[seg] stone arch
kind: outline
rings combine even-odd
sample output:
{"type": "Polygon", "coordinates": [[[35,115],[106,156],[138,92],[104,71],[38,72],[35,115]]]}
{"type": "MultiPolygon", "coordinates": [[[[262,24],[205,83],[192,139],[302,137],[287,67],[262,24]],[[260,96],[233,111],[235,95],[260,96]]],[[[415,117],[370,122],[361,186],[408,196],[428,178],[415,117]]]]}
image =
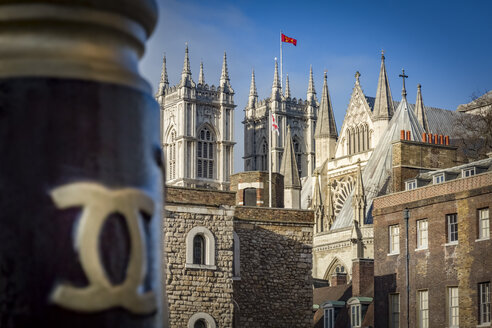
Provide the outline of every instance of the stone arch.
{"type": "MultiPolygon", "coordinates": [[[[342,272],[347,273],[347,277],[349,276],[348,269],[346,265],[337,257],[335,257],[330,264],[325,272],[323,279],[329,281],[332,274],[336,272],[337,268],[340,268],[340,271],[343,268],[343,269],[344,270],[339,272],[342,272]]],[[[348,278],[347,281],[348,283],[348,278]]]]}
{"type": "Polygon", "coordinates": [[[201,226],[196,226],[189,231],[186,238],[186,262],[187,266],[193,266],[193,245],[195,236],[200,235],[205,239],[205,251],[205,264],[197,266],[204,266],[206,267],[215,266],[215,238],[211,231],[205,227],[201,226]]]}
{"type": "Polygon", "coordinates": [[[196,323],[200,320],[202,320],[206,322],[207,326],[207,328],[216,328],[216,324],[214,318],[210,315],[206,313],[200,312],[196,313],[191,316],[188,322],[188,328],[194,328],[195,324],[196,323]]]}

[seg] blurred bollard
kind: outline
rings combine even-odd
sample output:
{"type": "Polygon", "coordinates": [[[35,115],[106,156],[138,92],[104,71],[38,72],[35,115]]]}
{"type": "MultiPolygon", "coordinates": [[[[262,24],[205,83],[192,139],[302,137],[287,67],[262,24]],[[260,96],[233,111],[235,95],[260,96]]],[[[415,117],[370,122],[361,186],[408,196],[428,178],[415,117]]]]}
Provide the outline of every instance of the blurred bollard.
{"type": "Polygon", "coordinates": [[[157,16],[157,3],[153,0],[3,0],[0,5],[0,20],[2,24],[0,45],[0,328],[44,327],[85,328],[165,327],[167,315],[161,292],[161,262],[162,160],[159,142],[159,108],[151,94],[151,87],[138,73],[138,61],[142,57],[146,42],[155,27],[157,16]]]}

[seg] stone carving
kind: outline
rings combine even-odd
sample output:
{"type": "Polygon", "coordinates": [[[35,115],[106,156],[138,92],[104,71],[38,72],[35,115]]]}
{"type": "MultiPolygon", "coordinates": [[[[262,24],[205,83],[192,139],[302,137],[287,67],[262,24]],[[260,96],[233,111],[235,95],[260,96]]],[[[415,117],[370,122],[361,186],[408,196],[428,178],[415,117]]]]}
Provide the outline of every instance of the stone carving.
{"type": "Polygon", "coordinates": [[[51,192],[51,196],[58,209],[63,209],[76,206],[83,206],[83,211],[76,232],[75,248],[79,254],[81,264],[89,282],[88,287],[75,287],[65,283],[60,283],[54,290],[51,296],[51,301],[61,307],[84,312],[96,312],[120,306],[135,314],[148,314],[157,310],[156,296],[152,291],[141,293],[141,286],[146,275],[147,262],[146,239],[143,229],[140,210],[152,216],[154,209],[154,203],[152,199],[141,191],[136,189],[130,188],[111,190],[97,183],[73,183],[56,188],[51,192]],[[105,221],[110,214],[116,212],[120,213],[126,221],[131,245],[129,259],[125,281],[119,285],[112,285],[108,278],[101,262],[101,257],[99,249],[99,237],[105,221]]]}
{"type": "Polygon", "coordinates": [[[353,188],[355,183],[354,177],[350,176],[346,176],[339,179],[333,181],[332,185],[333,203],[334,208],[335,216],[337,216],[342,208],[346,200],[353,188]]]}

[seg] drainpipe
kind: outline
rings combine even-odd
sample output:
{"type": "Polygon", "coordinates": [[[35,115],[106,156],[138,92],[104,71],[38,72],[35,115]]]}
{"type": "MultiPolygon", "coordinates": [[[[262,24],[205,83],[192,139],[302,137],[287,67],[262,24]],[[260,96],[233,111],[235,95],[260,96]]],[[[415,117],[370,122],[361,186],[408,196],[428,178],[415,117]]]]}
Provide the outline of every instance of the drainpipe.
{"type": "Polygon", "coordinates": [[[406,288],[406,295],[407,301],[406,299],[407,315],[407,328],[410,328],[409,302],[410,296],[409,275],[409,220],[410,216],[408,207],[407,209],[406,207],[403,212],[403,216],[405,221],[406,229],[406,240],[405,238],[406,246],[406,260],[405,264],[406,288]]]}

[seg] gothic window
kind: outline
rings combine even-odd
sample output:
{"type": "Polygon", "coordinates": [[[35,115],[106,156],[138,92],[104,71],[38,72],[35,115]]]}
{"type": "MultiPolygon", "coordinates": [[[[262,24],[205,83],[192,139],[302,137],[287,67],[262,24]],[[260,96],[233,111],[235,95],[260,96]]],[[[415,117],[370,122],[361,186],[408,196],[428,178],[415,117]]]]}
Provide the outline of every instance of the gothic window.
{"type": "Polygon", "coordinates": [[[186,106],[187,110],[186,116],[187,115],[186,119],[187,125],[186,123],[187,129],[187,135],[191,135],[192,133],[192,125],[193,121],[192,110],[191,104],[187,104],[186,106]]]}
{"type": "Polygon", "coordinates": [[[193,241],[193,264],[205,264],[205,243],[204,239],[202,235],[197,234],[194,238],[193,241]]]}
{"type": "Polygon", "coordinates": [[[268,145],[265,139],[264,138],[261,147],[260,159],[261,165],[260,167],[262,171],[264,171],[268,170],[268,164],[267,166],[268,160],[268,145]]]}
{"type": "Polygon", "coordinates": [[[350,155],[351,153],[351,135],[350,130],[347,130],[347,155],[350,155]]]}
{"type": "Polygon", "coordinates": [[[302,175],[302,148],[300,143],[298,139],[297,138],[293,138],[293,143],[294,151],[296,159],[299,175],[300,178],[302,175]]]}
{"type": "Polygon", "coordinates": [[[197,174],[198,178],[214,179],[214,166],[215,140],[214,136],[208,128],[204,128],[198,133],[197,156],[197,174]]]}
{"type": "Polygon", "coordinates": [[[356,147],[355,152],[357,153],[361,151],[362,150],[361,145],[361,127],[359,126],[360,127],[356,127],[356,147]]]}
{"type": "Polygon", "coordinates": [[[168,148],[168,161],[169,165],[168,169],[169,175],[169,180],[172,180],[176,178],[176,133],[174,129],[170,134],[170,138],[168,148]]]}

